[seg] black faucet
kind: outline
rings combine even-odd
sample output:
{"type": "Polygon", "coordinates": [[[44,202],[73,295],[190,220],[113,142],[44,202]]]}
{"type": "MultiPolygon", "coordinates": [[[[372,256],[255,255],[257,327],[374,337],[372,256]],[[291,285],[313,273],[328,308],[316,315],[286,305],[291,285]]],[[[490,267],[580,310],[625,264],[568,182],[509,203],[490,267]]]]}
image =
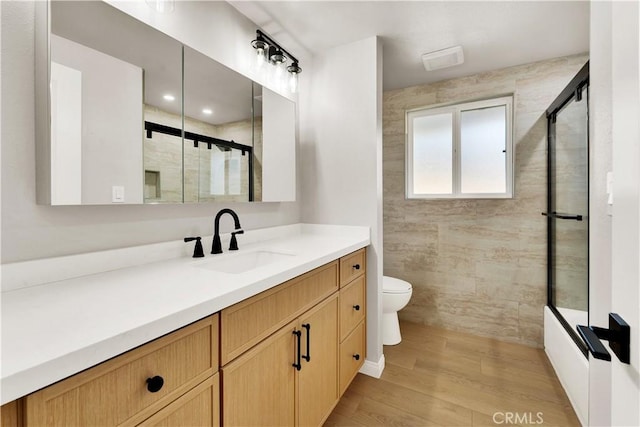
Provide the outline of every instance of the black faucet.
{"type": "Polygon", "coordinates": [[[189,242],[195,240],[196,240],[196,243],[194,249],[193,258],[203,257],[205,256],[203,250],[202,244],[201,241],[201,237],[185,237],[183,242],[189,242]]]}
{"type": "Polygon", "coordinates": [[[232,238],[230,250],[238,250],[237,241],[234,234],[242,234],[241,226],[238,215],[231,209],[226,208],[221,210],[216,214],[214,222],[214,234],[211,254],[218,254],[223,252],[222,250],[220,237],[219,232],[219,225],[220,219],[223,214],[228,213],[233,217],[235,225],[235,230],[241,230],[232,233],[232,238]]]}

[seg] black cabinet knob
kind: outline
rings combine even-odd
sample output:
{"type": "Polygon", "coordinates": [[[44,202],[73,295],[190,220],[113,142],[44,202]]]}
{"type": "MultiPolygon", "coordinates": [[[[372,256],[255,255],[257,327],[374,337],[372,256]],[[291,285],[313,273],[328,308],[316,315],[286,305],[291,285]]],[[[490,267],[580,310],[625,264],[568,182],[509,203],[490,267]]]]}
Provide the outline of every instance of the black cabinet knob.
{"type": "Polygon", "coordinates": [[[354,305],[353,308],[355,311],[359,311],[360,309],[360,305],[354,305]]]}
{"type": "Polygon", "coordinates": [[[355,264],[354,266],[353,264],[353,269],[358,270],[360,269],[360,264],[355,264]]]}
{"type": "Polygon", "coordinates": [[[155,377],[147,378],[146,382],[147,384],[147,390],[150,392],[154,393],[160,391],[164,384],[164,379],[160,376],[153,376],[155,377]]]}
{"type": "Polygon", "coordinates": [[[353,357],[357,362],[360,358],[360,355],[358,354],[354,354],[353,357]]]}

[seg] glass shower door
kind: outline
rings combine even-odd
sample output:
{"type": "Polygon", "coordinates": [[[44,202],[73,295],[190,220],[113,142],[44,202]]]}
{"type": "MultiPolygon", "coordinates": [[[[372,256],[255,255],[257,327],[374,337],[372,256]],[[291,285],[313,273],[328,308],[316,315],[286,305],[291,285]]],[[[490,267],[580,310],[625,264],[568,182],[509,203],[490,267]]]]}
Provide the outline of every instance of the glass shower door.
{"type": "Polygon", "coordinates": [[[588,215],[589,186],[588,175],[589,171],[588,154],[588,85],[576,90],[574,95],[549,121],[549,204],[547,213],[549,229],[549,305],[557,311],[565,321],[572,334],[576,334],[576,325],[589,324],[588,317],[588,240],[589,236],[588,215]]]}

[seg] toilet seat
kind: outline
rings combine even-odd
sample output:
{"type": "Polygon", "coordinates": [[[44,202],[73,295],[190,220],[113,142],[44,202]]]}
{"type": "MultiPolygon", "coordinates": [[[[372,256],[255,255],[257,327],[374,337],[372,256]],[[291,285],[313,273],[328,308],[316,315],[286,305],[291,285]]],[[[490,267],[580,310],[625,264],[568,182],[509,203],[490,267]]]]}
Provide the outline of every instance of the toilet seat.
{"type": "Polygon", "coordinates": [[[412,285],[406,281],[392,277],[387,276],[383,276],[383,293],[398,294],[410,292],[412,289],[412,285]]]}

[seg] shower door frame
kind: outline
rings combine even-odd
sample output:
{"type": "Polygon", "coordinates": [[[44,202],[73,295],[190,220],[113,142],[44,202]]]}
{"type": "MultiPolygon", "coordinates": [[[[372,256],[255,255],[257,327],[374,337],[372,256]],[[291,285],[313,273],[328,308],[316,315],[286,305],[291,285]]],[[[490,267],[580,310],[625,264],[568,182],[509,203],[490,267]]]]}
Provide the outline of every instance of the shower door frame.
{"type": "MultiPolygon", "coordinates": [[[[587,206],[590,211],[589,194],[589,171],[590,167],[589,154],[589,148],[590,140],[589,136],[588,91],[586,93],[586,99],[582,99],[583,89],[589,87],[589,61],[581,69],[549,107],[546,112],[547,122],[547,212],[543,213],[547,218],[547,305],[551,311],[586,358],[588,358],[588,350],[586,345],[577,333],[555,306],[554,299],[555,284],[553,278],[554,255],[552,241],[553,241],[554,221],[557,221],[552,212],[554,184],[552,180],[552,150],[555,146],[556,139],[555,128],[556,116],[568,103],[575,99],[581,100],[587,103],[587,130],[586,134],[587,144],[587,206]]],[[[587,212],[586,224],[587,228],[587,290],[589,287],[589,212],[587,212]]],[[[589,295],[587,291],[587,315],[589,304],[589,295]]]]}

